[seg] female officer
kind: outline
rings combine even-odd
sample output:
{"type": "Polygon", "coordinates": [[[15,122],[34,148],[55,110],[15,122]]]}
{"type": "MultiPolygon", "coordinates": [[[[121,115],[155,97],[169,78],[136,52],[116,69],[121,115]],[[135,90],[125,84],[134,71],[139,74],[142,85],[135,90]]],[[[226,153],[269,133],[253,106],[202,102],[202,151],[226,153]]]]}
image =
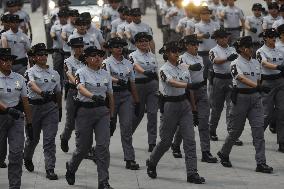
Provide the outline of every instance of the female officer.
{"type": "Polygon", "coordinates": [[[50,180],[57,180],[58,178],[54,171],[56,159],[55,155],[56,151],[55,138],[57,133],[58,127],[58,122],[60,121],[62,112],[61,105],[61,96],[60,77],[58,73],[47,65],[47,57],[49,52],[46,48],[45,44],[41,43],[34,45],[33,47],[35,58],[35,65],[26,71],[25,75],[27,80],[28,88],[28,93],[29,101],[32,106],[32,111],[33,117],[32,121],[33,127],[34,140],[27,139],[25,143],[24,156],[24,163],[27,170],[31,172],[34,171],[34,166],[32,160],[34,153],[36,147],[39,141],[40,137],[41,129],[43,132],[43,145],[45,161],[46,177],[50,180]]]}
{"type": "Polygon", "coordinates": [[[156,57],[150,50],[149,42],[152,40],[152,36],[145,32],[140,32],[134,36],[135,43],[137,48],[138,49],[129,55],[131,61],[132,61],[135,72],[135,80],[136,86],[140,101],[140,107],[138,116],[133,116],[133,121],[132,126],[133,134],[140,123],[144,115],[145,109],[147,110],[147,117],[148,121],[147,126],[148,138],[148,142],[149,146],[148,151],[151,152],[156,144],[157,132],[157,122],[158,100],[157,96],[158,88],[158,83],[157,66],[158,66],[157,62],[156,57]]]}
{"type": "MultiPolygon", "coordinates": [[[[157,178],[156,167],[159,161],[164,154],[170,147],[176,130],[179,125],[181,134],[182,135],[185,154],[185,160],[187,172],[187,182],[201,184],[205,182],[204,178],[199,176],[197,172],[196,144],[192,116],[192,109],[190,103],[187,98],[188,94],[186,93],[186,89],[196,89],[202,86],[200,83],[191,83],[190,75],[187,69],[179,64],[179,46],[178,42],[170,42],[165,44],[159,52],[160,54],[164,54],[164,58],[167,62],[160,68],[161,98],[161,105],[160,110],[162,112],[160,131],[160,136],[161,140],[153,150],[149,158],[146,162],[147,168],[147,175],[152,178],[157,178]]],[[[193,96],[191,94],[191,103],[194,104],[193,96]]]]}
{"type": "Polygon", "coordinates": [[[217,154],[221,160],[221,164],[225,167],[233,167],[229,159],[229,155],[233,146],[235,141],[240,137],[245,125],[246,119],[247,117],[251,126],[254,148],[255,146],[256,153],[255,157],[257,165],[256,170],[258,172],[269,173],[273,173],[273,168],[266,165],[264,132],[263,127],[264,122],[263,109],[260,92],[269,93],[269,88],[259,85],[261,76],[261,65],[254,59],[252,59],[253,47],[252,39],[249,35],[238,40],[235,47],[239,56],[236,60],[231,63],[231,71],[233,78],[233,83],[234,87],[232,93],[231,99],[232,97],[228,131],[228,135],[222,148],[217,154]]]}
{"type": "Polygon", "coordinates": [[[22,157],[23,150],[24,146],[24,120],[23,111],[25,112],[26,120],[26,132],[29,139],[33,141],[30,105],[29,107],[28,101],[26,85],[23,76],[12,71],[12,63],[17,57],[11,54],[11,48],[0,48],[0,115],[0,146],[2,147],[4,142],[5,146],[8,138],[9,148],[9,163],[8,170],[9,188],[12,189],[21,187],[22,165],[23,164],[22,157]]]}
{"type": "Polygon", "coordinates": [[[66,163],[67,172],[66,173],[66,179],[69,185],[73,185],[75,182],[75,174],[81,162],[88,152],[92,145],[93,141],[93,131],[95,134],[96,143],[95,152],[98,175],[99,189],[112,189],[108,183],[109,175],[108,171],[110,158],[109,148],[110,138],[110,131],[109,129],[110,119],[113,115],[114,110],[114,106],[112,86],[112,81],[109,73],[101,68],[102,63],[105,52],[94,47],[89,47],[84,50],[84,58],[87,66],[77,70],[75,82],[77,86],[78,92],[76,105],[77,107],[75,131],[76,135],[76,148],[70,161],[66,163]],[[107,108],[105,100],[108,96],[110,109],[107,108]]]}
{"type": "Polygon", "coordinates": [[[115,129],[116,119],[117,121],[117,114],[119,117],[121,136],[121,140],[124,153],[124,159],[126,162],[126,169],[138,170],[140,165],[135,162],[135,154],[134,149],[132,143],[132,116],[133,112],[132,103],[134,100],[134,112],[137,117],[138,115],[140,106],[135,84],[135,78],[133,68],[133,66],[130,61],[129,61],[123,57],[122,52],[123,47],[127,45],[126,41],[118,37],[116,37],[107,41],[106,48],[109,48],[112,55],[104,61],[103,67],[110,73],[112,77],[113,87],[115,102],[115,110],[112,118],[111,119],[111,136],[115,129]]]}

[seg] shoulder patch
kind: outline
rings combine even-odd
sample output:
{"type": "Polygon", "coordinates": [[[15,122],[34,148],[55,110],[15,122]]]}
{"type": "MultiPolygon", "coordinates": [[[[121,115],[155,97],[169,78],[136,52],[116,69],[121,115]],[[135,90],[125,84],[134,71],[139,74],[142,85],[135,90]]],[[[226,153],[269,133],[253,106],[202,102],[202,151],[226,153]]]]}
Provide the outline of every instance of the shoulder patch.
{"type": "Polygon", "coordinates": [[[160,77],[162,81],[166,82],[167,78],[164,72],[163,71],[162,69],[160,72],[160,77]]]}
{"type": "Polygon", "coordinates": [[[212,51],[210,51],[209,54],[209,59],[213,64],[213,62],[215,58],[214,52],[212,51]]]}
{"type": "Polygon", "coordinates": [[[66,74],[68,71],[68,67],[65,61],[64,64],[64,70],[66,74]]]}
{"type": "Polygon", "coordinates": [[[131,57],[130,55],[129,60],[131,63],[132,64],[134,64],[134,60],[132,56],[131,57]]]}
{"type": "Polygon", "coordinates": [[[76,74],[75,81],[76,86],[77,85],[80,84],[80,78],[79,74],[76,74]]]}
{"type": "Polygon", "coordinates": [[[236,65],[235,64],[231,66],[231,72],[234,78],[235,77],[238,75],[238,74],[236,65]]]}
{"type": "Polygon", "coordinates": [[[256,57],[256,58],[260,64],[262,61],[261,53],[259,52],[257,52],[256,57]]]}
{"type": "Polygon", "coordinates": [[[106,70],[106,63],[102,63],[101,69],[102,68],[104,70],[106,70]]]}

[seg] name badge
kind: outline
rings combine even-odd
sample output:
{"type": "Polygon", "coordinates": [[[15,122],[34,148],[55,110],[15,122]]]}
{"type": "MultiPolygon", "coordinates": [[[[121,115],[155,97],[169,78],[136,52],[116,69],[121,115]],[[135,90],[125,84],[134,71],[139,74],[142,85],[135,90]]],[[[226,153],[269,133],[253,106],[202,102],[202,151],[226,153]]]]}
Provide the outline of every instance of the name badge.
{"type": "Polygon", "coordinates": [[[11,89],[9,88],[7,88],[7,92],[11,92],[11,89]]]}
{"type": "Polygon", "coordinates": [[[44,79],[44,82],[48,82],[48,79],[44,79]]]}

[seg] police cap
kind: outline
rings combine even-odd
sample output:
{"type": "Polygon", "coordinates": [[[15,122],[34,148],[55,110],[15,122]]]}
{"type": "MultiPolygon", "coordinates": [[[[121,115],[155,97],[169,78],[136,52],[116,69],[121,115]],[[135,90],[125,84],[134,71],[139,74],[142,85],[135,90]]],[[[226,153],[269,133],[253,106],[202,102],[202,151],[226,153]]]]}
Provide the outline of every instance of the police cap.
{"type": "Polygon", "coordinates": [[[254,3],[252,7],[253,12],[254,10],[258,10],[262,11],[264,9],[260,3],[254,3]]]}
{"type": "Polygon", "coordinates": [[[259,37],[263,37],[264,38],[268,37],[269,38],[278,37],[279,35],[276,29],[272,28],[268,29],[267,29],[263,32],[259,34],[259,37]]]}
{"type": "Polygon", "coordinates": [[[195,45],[196,44],[202,43],[203,42],[197,39],[197,35],[195,34],[191,34],[193,35],[188,35],[183,37],[180,41],[180,42],[182,45],[191,44],[195,45]]]}
{"type": "Polygon", "coordinates": [[[61,10],[60,10],[57,15],[59,17],[68,17],[69,15],[69,11],[65,9],[61,10]]]}
{"type": "Polygon", "coordinates": [[[103,57],[105,55],[105,51],[99,49],[98,50],[96,46],[91,46],[87,48],[84,50],[84,57],[94,56],[99,55],[101,57],[103,57]]]}
{"type": "Polygon", "coordinates": [[[272,2],[268,4],[268,9],[275,9],[279,10],[279,6],[277,2],[272,2]]]}
{"type": "Polygon", "coordinates": [[[284,24],[281,25],[277,27],[277,31],[279,34],[280,35],[284,33],[284,24]]]}
{"type": "Polygon", "coordinates": [[[217,30],[213,33],[212,38],[219,38],[226,37],[232,34],[226,31],[228,30],[223,29],[219,29],[217,30]]]}
{"type": "Polygon", "coordinates": [[[208,6],[201,6],[199,9],[200,14],[207,14],[207,13],[211,14],[212,13],[212,9],[211,11],[208,6]]]}
{"type": "Polygon", "coordinates": [[[18,4],[20,3],[16,0],[7,0],[6,3],[7,8],[8,7],[12,7],[20,5],[18,4]]]}
{"type": "Polygon", "coordinates": [[[119,47],[123,48],[124,46],[128,45],[126,41],[125,40],[120,38],[121,37],[115,37],[110,39],[109,39],[104,46],[106,48],[115,48],[119,47]]]}
{"type": "Polygon", "coordinates": [[[72,47],[79,47],[77,46],[81,47],[85,46],[84,45],[83,37],[76,37],[78,38],[74,38],[70,39],[68,43],[67,44],[72,47]]]}
{"type": "Polygon", "coordinates": [[[79,17],[79,13],[77,9],[71,9],[73,10],[69,10],[69,16],[74,17],[79,17]]]}
{"type": "Polygon", "coordinates": [[[130,15],[133,16],[141,16],[142,14],[140,8],[134,8],[130,10],[130,15]]]}
{"type": "Polygon", "coordinates": [[[148,39],[146,40],[150,41],[154,38],[146,32],[140,32],[138,33],[134,36],[134,41],[137,42],[138,42],[142,39],[148,39]]]}
{"type": "Polygon", "coordinates": [[[0,59],[3,60],[7,59],[12,60],[16,59],[18,57],[16,56],[11,54],[11,48],[0,48],[0,59]]]}
{"type": "Polygon", "coordinates": [[[165,54],[167,52],[172,52],[176,53],[177,52],[181,52],[182,49],[180,47],[180,43],[177,41],[173,41],[165,43],[161,49],[159,50],[159,54],[165,54]]]}
{"type": "Polygon", "coordinates": [[[78,26],[87,25],[88,24],[88,20],[87,20],[83,17],[79,16],[78,19],[77,17],[74,24],[78,26]]]}
{"type": "Polygon", "coordinates": [[[72,4],[71,3],[71,1],[67,0],[58,0],[58,3],[57,1],[58,6],[63,6],[72,4]]]}

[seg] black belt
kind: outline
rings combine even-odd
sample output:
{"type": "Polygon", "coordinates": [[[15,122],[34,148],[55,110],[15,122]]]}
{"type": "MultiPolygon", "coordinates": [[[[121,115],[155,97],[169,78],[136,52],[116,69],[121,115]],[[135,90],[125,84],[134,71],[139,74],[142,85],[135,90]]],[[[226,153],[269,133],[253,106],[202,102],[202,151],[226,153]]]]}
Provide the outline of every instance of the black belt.
{"type": "Polygon", "coordinates": [[[20,65],[27,66],[28,64],[28,59],[26,56],[25,58],[21,58],[21,59],[14,60],[13,65],[17,65],[22,64],[20,65]]]}
{"type": "Polygon", "coordinates": [[[241,25],[240,27],[232,28],[225,28],[225,30],[230,31],[238,31],[236,30],[241,31],[242,29],[241,25]]]}
{"type": "Polygon", "coordinates": [[[149,77],[145,78],[136,78],[135,81],[136,84],[145,84],[151,82],[151,81],[156,79],[151,78],[147,78],[149,77]]]}
{"type": "Polygon", "coordinates": [[[209,56],[209,51],[198,51],[198,55],[201,56],[209,56]]]}
{"type": "Polygon", "coordinates": [[[126,91],[128,88],[128,86],[113,86],[113,92],[119,92],[126,91]]]}
{"type": "Polygon", "coordinates": [[[40,99],[29,99],[29,103],[33,105],[44,105],[45,104],[54,101],[52,99],[48,100],[40,99]]]}
{"type": "MultiPolygon", "coordinates": [[[[204,86],[207,85],[207,81],[205,80],[196,84],[199,84],[201,86],[197,89],[199,89],[204,86]]],[[[194,90],[194,89],[193,88],[193,90],[194,90]]]]}
{"type": "Polygon", "coordinates": [[[237,92],[241,94],[251,94],[256,93],[259,91],[255,88],[236,88],[237,92]]]}
{"type": "Polygon", "coordinates": [[[78,107],[89,108],[93,108],[97,107],[106,106],[106,102],[102,100],[98,100],[100,101],[92,102],[84,102],[78,101],[76,102],[78,106],[78,107]]]}
{"type": "Polygon", "coordinates": [[[165,102],[180,102],[186,99],[187,99],[187,95],[185,94],[178,96],[162,96],[162,100],[165,102]]]}
{"type": "MultiPolygon", "coordinates": [[[[13,107],[9,107],[9,108],[13,108],[18,110],[22,112],[24,112],[23,105],[22,101],[20,101],[17,105],[13,107]]],[[[4,111],[0,111],[0,115],[4,115],[8,113],[4,111]]]]}
{"type": "Polygon", "coordinates": [[[277,74],[265,75],[263,73],[261,76],[262,80],[272,80],[281,79],[279,78],[283,77],[281,73],[277,74]]]}
{"type": "Polygon", "coordinates": [[[215,72],[214,77],[221,79],[232,79],[232,75],[230,74],[224,74],[216,73],[215,72]]]}

